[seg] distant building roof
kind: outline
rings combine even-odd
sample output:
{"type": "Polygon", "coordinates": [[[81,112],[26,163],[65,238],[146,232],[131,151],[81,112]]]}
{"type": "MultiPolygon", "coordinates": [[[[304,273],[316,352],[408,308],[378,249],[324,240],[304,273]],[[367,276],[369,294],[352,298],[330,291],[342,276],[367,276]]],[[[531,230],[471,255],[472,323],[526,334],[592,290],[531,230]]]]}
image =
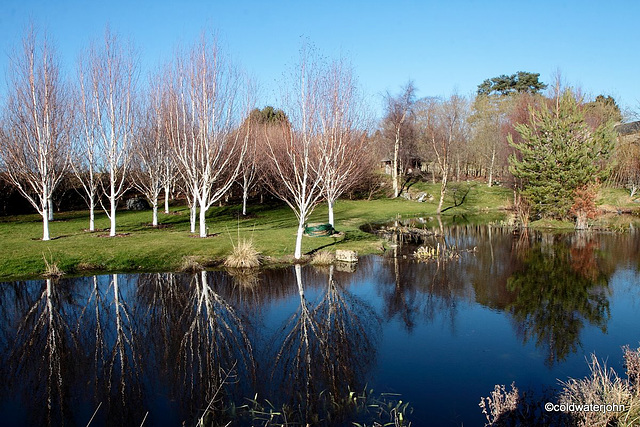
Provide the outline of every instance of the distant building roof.
{"type": "Polygon", "coordinates": [[[615,127],[614,129],[621,135],[629,135],[637,133],[640,133],[640,121],[635,121],[633,122],[620,124],[616,126],[615,127]]]}

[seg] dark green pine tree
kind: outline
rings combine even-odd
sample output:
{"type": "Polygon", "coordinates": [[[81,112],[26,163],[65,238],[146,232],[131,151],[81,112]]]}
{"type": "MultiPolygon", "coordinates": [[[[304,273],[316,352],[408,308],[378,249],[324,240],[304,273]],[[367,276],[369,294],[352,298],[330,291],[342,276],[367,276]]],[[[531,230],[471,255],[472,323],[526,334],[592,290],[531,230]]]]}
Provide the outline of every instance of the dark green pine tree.
{"type": "Polygon", "coordinates": [[[576,190],[594,185],[606,176],[606,162],[616,139],[611,120],[593,130],[586,122],[578,101],[572,91],[565,91],[552,107],[543,106],[537,109],[532,109],[529,123],[516,125],[515,129],[521,135],[521,142],[515,143],[510,136],[508,143],[518,151],[509,158],[510,171],[521,183],[521,193],[530,203],[534,214],[538,214],[544,217],[564,219],[568,218],[576,194],[576,190]]]}

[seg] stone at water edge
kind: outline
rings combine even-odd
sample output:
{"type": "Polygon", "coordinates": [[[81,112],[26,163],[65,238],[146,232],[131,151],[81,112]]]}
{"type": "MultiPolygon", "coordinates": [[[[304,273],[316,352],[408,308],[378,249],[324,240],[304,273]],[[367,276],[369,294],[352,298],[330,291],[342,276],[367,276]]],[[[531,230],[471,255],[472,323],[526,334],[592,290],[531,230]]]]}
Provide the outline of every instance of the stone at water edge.
{"type": "Polygon", "coordinates": [[[354,262],[352,263],[358,262],[358,256],[356,251],[348,250],[336,250],[335,257],[337,261],[350,262],[354,262]]]}

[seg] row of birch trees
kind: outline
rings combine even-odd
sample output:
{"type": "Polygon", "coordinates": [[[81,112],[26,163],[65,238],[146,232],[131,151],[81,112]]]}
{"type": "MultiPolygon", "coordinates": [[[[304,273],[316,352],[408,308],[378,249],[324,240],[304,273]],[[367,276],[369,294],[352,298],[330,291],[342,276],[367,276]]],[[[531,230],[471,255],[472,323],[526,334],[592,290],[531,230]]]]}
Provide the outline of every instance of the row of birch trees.
{"type": "Polygon", "coordinates": [[[300,258],[303,228],[315,206],[325,200],[329,205],[329,223],[334,224],[333,208],[337,199],[372,171],[364,102],[352,69],[346,60],[325,61],[309,49],[303,47],[300,59],[282,82],[281,110],[255,109],[256,86],[220,47],[216,38],[203,35],[190,46],[176,50],[174,58],[147,77],[141,76],[139,58],[133,46],[108,30],[100,41],[96,41],[80,54],[74,72],[65,73],[50,39],[31,28],[12,55],[7,83],[7,98],[2,110],[0,132],[0,166],[4,175],[31,203],[43,218],[43,240],[50,240],[49,222],[52,218],[52,195],[63,178],[73,174],[89,209],[89,231],[94,231],[96,211],[103,209],[110,221],[109,236],[115,236],[118,201],[133,187],[147,198],[153,210],[152,226],[158,225],[159,198],[164,195],[166,212],[170,193],[177,189],[189,203],[191,231],[204,238],[208,235],[207,210],[227,195],[234,184],[240,183],[243,195],[243,214],[252,188],[259,184],[289,205],[299,220],[295,256],[300,258]]]}

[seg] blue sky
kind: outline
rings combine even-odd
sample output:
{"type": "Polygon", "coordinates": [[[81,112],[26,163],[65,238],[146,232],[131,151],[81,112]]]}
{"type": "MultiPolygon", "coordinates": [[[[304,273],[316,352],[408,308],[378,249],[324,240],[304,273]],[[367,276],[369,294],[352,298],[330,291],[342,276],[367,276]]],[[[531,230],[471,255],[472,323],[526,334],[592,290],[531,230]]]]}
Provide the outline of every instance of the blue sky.
{"type": "MultiPolygon", "coordinates": [[[[350,58],[363,90],[369,95],[372,108],[378,115],[382,112],[382,95],[387,91],[394,93],[409,79],[414,80],[419,96],[445,96],[455,91],[470,95],[484,79],[520,71],[539,72],[543,82],[550,83],[557,69],[569,84],[579,86],[587,93],[612,95],[622,107],[640,111],[640,88],[638,43],[640,39],[640,1],[489,1],[456,0],[448,1],[262,1],[60,0],[3,0],[0,10],[0,73],[5,74],[8,54],[19,41],[30,19],[52,36],[65,64],[72,70],[80,50],[102,35],[107,24],[120,35],[130,38],[140,50],[143,74],[170,58],[176,45],[192,43],[203,30],[216,30],[231,56],[256,78],[261,87],[260,105],[275,103],[277,84],[289,65],[295,62],[302,42],[310,42],[326,57],[344,56],[350,58]]],[[[5,84],[0,82],[0,96],[5,90],[5,84]]]]}

